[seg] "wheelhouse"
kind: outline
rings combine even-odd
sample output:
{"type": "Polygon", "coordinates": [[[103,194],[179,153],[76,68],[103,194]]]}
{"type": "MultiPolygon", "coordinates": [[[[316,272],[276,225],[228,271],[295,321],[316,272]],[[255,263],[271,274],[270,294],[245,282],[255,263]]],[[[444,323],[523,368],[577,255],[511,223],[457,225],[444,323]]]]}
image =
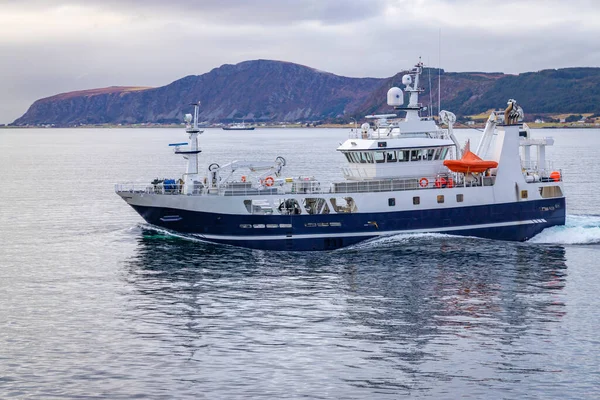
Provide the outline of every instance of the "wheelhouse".
{"type": "Polygon", "coordinates": [[[392,149],[372,151],[371,150],[363,151],[358,150],[342,151],[349,164],[374,164],[405,162],[430,161],[445,160],[448,153],[451,149],[451,146],[441,146],[439,147],[418,148],[406,149],[408,148],[397,149],[392,149]]]}
{"type": "Polygon", "coordinates": [[[400,136],[386,140],[349,139],[337,149],[345,156],[347,163],[342,171],[346,179],[357,180],[385,179],[402,177],[420,176],[424,173],[434,175],[445,170],[443,166],[443,161],[452,154],[455,145],[453,141],[447,138],[433,138],[411,137],[404,138],[400,136]]]}

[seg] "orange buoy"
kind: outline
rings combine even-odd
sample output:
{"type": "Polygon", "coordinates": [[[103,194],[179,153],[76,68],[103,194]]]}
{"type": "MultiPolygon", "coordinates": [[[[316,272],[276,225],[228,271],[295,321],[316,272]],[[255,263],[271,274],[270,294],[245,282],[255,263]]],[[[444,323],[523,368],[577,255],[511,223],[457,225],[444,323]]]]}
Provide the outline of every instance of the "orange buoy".
{"type": "Polygon", "coordinates": [[[241,182],[246,182],[246,176],[242,176],[241,178],[241,182]]]}
{"type": "Polygon", "coordinates": [[[428,179],[424,177],[419,180],[419,183],[422,188],[423,187],[427,187],[429,183],[428,179]]]}
{"type": "Polygon", "coordinates": [[[552,172],[551,173],[549,177],[554,181],[557,182],[561,180],[561,175],[559,171],[554,171],[552,172]]]}
{"type": "Polygon", "coordinates": [[[267,177],[263,180],[265,186],[269,187],[273,185],[274,183],[274,178],[270,176],[267,177]]]}

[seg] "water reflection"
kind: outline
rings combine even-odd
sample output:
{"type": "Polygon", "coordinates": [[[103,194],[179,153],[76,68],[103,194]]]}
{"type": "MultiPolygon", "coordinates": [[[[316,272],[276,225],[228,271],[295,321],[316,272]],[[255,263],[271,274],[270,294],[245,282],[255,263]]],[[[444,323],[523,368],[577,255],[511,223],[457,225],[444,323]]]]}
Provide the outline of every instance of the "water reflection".
{"type": "MultiPolygon", "coordinates": [[[[369,357],[418,378],[414,380],[413,391],[427,387],[427,381],[463,382],[508,381],[522,379],[517,375],[524,369],[544,372],[543,363],[532,369],[536,364],[532,356],[541,351],[539,346],[524,343],[544,341],[549,335],[552,323],[560,321],[566,311],[562,293],[566,278],[565,249],[561,246],[545,247],[511,243],[500,243],[475,239],[441,238],[415,238],[378,248],[376,252],[359,253],[348,277],[348,316],[355,324],[350,340],[381,342],[379,350],[369,357]],[[379,260],[377,265],[367,262],[369,258],[379,260]]],[[[366,385],[367,381],[356,381],[352,383],[366,385]]]]}
{"type": "MultiPolygon", "coordinates": [[[[333,380],[340,396],[379,393],[385,395],[434,393],[449,385],[459,389],[474,382],[494,386],[494,382],[517,382],[524,369],[530,373],[544,372],[542,343],[554,323],[563,317],[565,308],[563,291],[566,277],[565,250],[560,246],[502,243],[477,239],[446,237],[426,237],[385,239],[349,249],[326,253],[273,253],[214,245],[175,237],[151,230],[143,230],[139,236],[137,254],[127,262],[126,279],[133,289],[131,318],[141,318],[143,323],[164,325],[169,333],[161,336],[172,348],[185,348],[187,359],[213,366],[213,371],[202,370],[203,375],[231,372],[230,362],[238,366],[236,371],[250,379],[263,379],[276,373],[286,378],[300,395],[333,380]]],[[[267,390],[266,383],[255,390],[267,390]]]]}

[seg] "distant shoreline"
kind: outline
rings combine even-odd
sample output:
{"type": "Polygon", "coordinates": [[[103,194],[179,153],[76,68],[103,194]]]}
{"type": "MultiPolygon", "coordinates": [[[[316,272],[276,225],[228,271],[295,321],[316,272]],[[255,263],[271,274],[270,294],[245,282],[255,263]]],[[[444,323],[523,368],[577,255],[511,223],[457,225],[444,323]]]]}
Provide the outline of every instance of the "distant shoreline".
{"type": "MultiPolygon", "coordinates": [[[[8,125],[0,126],[0,129],[184,129],[185,127],[179,124],[134,124],[124,125],[102,124],[100,125],[60,126],[14,126],[8,125]]],[[[350,129],[354,128],[354,124],[322,124],[314,126],[303,124],[280,124],[260,126],[255,126],[256,129],[296,129],[303,128],[308,129],[321,128],[344,129],[350,129]]],[[[531,129],[600,129],[600,124],[562,123],[526,123],[531,129]]],[[[478,123],[473,125],[468,125],[461,123],[457,123],[453,126],[457,129],[481,129],[485,128],[485,124],[478,123]]],[[[221,129],[223,126],[207,126],[205,127],[200,127],[200,129],[221,129]]],[[[360,124],[356,124],[356,129],[360,129],[360,124]]]]}

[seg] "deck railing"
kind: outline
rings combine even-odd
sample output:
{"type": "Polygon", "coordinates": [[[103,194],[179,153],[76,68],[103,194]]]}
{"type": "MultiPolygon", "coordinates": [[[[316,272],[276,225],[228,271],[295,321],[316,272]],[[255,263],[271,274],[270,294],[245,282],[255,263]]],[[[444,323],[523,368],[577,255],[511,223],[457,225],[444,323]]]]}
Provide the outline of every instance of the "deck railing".
{"type": "Polygon", "coordinates": [[[264,187],[252,187],[248,185],[241,185],[236,182],[232,184],[214,188],[198,185],[191,190],[186,191],[183,184],[153,184],[123,183],[115,185],[115,191],[119,193],[139,193],[161,195],[173,195],[206,196],[214,195],[229,196],[254,196],[292,194],[356,193],[385,192],[411,190],[441,189],[461,187],[493,186],[495,182],[495,176],[478,176],[468,180],[460,179],[453,175],[436,175],[417,178],[391,179],[358,181],[348,181],[332,183],[327,187],[323,187],[316,181],[312,181],[313,185],[296,186],[292,183],[283,184],[279,186],[264,187]]]}
{"type": "Polygon", "coordinates": [[[392,137],[397,137],[399,133],[403,138],[416,137],[423,137],[424,134],[430,138],[439,139],[449,139],[450,137],[448,129],[444,129],[440,128],[429,132],[417,133],[402,133],[398,124],[393,123],[387,126],[383,126],[373,129],[371,128],[365,132],[360,129],[362,128],[351,128],[347,138],[352,139],[384,139],[392,137]]]}
{"type": "Polygon", "coordinates": [[[184,185],[177,184],[157,185],[150,184],[132,183],[120,183],[115,185],[115,191],[119,193],[120,192],[140,193],[151,194],[158,194],[171,195],[182,194],[184,185]]]}

